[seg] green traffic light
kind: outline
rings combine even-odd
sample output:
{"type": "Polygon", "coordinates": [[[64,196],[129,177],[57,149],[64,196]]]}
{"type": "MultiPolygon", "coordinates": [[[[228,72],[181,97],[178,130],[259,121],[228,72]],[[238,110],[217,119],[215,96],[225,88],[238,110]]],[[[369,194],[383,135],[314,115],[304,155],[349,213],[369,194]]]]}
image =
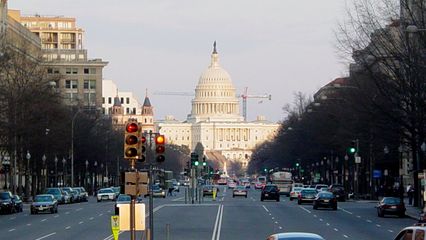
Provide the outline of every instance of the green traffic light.
{"type": "Polygon", "coordinates": [[[265,167],[264,172],[267,172],[267,168],[266,169],[265,167]]]}
{"type": "Polygon", "coordinates": [[[203,162],[203,166],[206,166],[208,164],[205,162],[203,162]]]}
{"type": "Polygon", "coordinates": [[[195,161],[194,165],[197,166],[199,165],[199,162],[197,161],[195,161]]]}
{"type": "Polygon", "coordinates": [[[298,163],[296,163],[296,167],[299,167],[300,164],[298,163]]]}
{"type": "Polygon", "coordinates": [[[355,153],[356,151],[356,149],[352,147],[349,149],[350,154],[351,153],[355,153]]]}

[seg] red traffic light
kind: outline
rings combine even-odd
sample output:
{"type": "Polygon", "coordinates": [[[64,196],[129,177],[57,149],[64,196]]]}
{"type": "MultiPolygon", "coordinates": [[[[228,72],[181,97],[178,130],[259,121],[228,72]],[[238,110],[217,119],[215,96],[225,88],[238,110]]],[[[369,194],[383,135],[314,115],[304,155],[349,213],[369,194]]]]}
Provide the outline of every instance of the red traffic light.
{"type": "Polygon", "coordinates": [[[165,147],[162,145],[160,145],[156,147],[156,153],[160,154],[165,152],[165,147]]]}
{"type": "Polygon", "coordinates": [[[145,136],[141,136],[141,143],[144,144],[146,143],[146,137],[145,136]]]}
{"type": "Polygon", "coordinates": [[[137,132],[139,127],[137,123],[131,122],[133,123],[128,123],[126,127],[126,131],[129,133],[133,133],[137,132]]]}
{"type": "Polygon", "coordinates": [[[131,145],[137,144],[138,143],[138,139],[137,136],[133,135],[130,135],[126,137],[126,144],[131,145]]]}

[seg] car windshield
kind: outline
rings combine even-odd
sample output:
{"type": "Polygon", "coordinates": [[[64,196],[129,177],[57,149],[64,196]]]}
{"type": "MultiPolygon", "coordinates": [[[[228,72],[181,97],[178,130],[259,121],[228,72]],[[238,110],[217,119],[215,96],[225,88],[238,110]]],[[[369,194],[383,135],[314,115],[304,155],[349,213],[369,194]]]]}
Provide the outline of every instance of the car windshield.
{"type": "Polygon", "coordinates": [[[267,191],[276,191],[277,189],[277,187],[275,186],[265,186],[264,190],[267,191]]]}
{"type": "Polygon", "coordinates": [[[128,195],[121,194],[117,199],[117,201],[131,201],[131,197],[128,195]]]}
{"type": "Polygon", "coordinates": [[[99,190],[99,193],[113,193],[113,190],[111,189],[103,189],[99,190]]]}
{"type": "Polygon", "coordinates": [[[301,193],[304,194],[316,194],[316,191],[314,190],[302,190],[301,193]]]}
{"type": "Polygon", "coordinates": [[[10,199],[10,194],[7,192],[0,192],[0,200],[5,200],[10,199]]]}
{"type": "Polygon", "coordinates": [[[384,198],[383,201],[385,204],[400,204],[401,202],[402,201],[398,198],[384,198]]]}
{"type": "Polygon", "coordinates": [[[318,194],[320,198],[333,198],[334,195],[331,193],[326,192],[322,192],[318,194]]]}
{"type": "Polygon", "coordinates": [[[247,189],[243,186],[238,186],[237,185],[236,190],[245,190],[247,189]]]}
{"type": "Polygon", "coordinates": [[[295,187],[294,186],[293,191],[297,192],[302,190],[304,188],[300,187],[295,187]]]}
{"type": "Polygon", "coordinates": [[[50,196],[36,196],[35,198],[35,202],[49,202],[53,201],[52,197],[50,196]]]}
{"type": "Polygon", "coordinates": [[[46,193],[50,194],[57,195],[61,194],[61,191],[58,189],[47,189],[46,193]]]}

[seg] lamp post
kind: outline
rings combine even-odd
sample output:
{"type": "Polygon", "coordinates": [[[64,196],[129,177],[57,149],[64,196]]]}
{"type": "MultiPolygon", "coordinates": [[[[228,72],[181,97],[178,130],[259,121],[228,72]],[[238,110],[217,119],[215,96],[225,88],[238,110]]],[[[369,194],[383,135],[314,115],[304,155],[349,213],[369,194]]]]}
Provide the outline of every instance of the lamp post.
{"type": "Polygon", "coordinates": [[[74,130],[75,120],[78,114],[79,113],[80,113],[82,109],[80,109],[73,115],[71,123],[71,187],[74,187],[74,130]]]}
{"type": "Polygon", "coordinates": [[[88,186],[88,168],[89,162],[87,159],[85,162],[85,179],[84,184],[87,190],[88,186]]]}
{"type": "Polygon", "coordinates": [[[101,163],[101,182],[100,180],[101,184],[100,185],[102,189],[104,182],[104,170],[103,172],[104,165],[105,164],[101,163]]]}
{"type": "Polygon", "coordinates": [[[343,164],[342,163],[343,173],[343,177],[345,188],[349,190],[348,184],[348,180],[349,174],[348,174],[346,165],[348,164],[349,157],[347,154],[344,156],[344,160],[345,160],[343,164]]]}
{"type": "Polygon", "coordinates": [[[42,185],[42,189],[46,188],[47,184],[47,171],[46,160],[47,158],[45,154],[42,157],[43,166],[42,175],[44,178],[44,183],[42,185]]]}
{"type": "Polygon", "coordinates": [[[94,164],[95,171],[94,176],[94,183],[93,191],[94,193],[97,187],[97,161],[95,161],[94,164]]]}
{"type": "Polygon", "coordinates": [[[62,162],[63,166],[62,171],[63,172],[62,177],[62,187],[63,187],[65,186],[66,174],[65,168],[66,160],[63,156],[62,162]]]}
{"type": "Polygon", "coordinates": [[[8,186],[7,180],[7,176],[10,171],[10,157],[8,153],[6,152],[3,157],[3,161],[2,163],[4,167],[5,171],[5,189],[9,189],[8,186]]]}
{"type": "Polygon", "coordinates": [[[29,166],[31,155],[27,149],[26,159],[27,159],[26,175],[25,182],[25,195],[28,201],[29,197],[29,170],[30,170],[29,166]]]}
{"type": "Polygon", "coordinates": [[[58,174],[57,167],[58,159],[56,155],[54,159],[55,167],[55,180],[54,182],[56,188],[58,185],[58,174]]]}

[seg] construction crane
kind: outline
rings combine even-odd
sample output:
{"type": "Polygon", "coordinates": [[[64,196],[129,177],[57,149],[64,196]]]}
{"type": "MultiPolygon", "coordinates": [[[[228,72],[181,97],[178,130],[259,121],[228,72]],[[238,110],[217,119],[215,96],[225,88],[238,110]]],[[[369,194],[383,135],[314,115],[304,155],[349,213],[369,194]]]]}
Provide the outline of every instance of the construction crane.
{"type": "MultiPolygon", "coordinates": [[[[257,95],[249,95],[248,92],[248,87],[245,87],[244,93],[240,95],[243,101],[243,116],[245,121],[247,121],[247,99],[249,98],[266,99],[271,100],[271,94],[257,95]]],[[[262,102],[261,100],[260,104],[262,102]]]]}
{"type": "MultiPolygon", "coordinates": [[[[247,121],[247,99],[249,98],[266,99],[271,100],[271,94],[257,95],[249,95],[248,92],[248,87],[245,87],[244,93],[236,97],[242,98],[243,104],[243,116],[245,121],[247,121]]],[[[166,95],[185,96],[193,96],[195,95],[194,92],[181,92],[163,91],[158,91],[154,92],[154,95],[166,95]]]]}

